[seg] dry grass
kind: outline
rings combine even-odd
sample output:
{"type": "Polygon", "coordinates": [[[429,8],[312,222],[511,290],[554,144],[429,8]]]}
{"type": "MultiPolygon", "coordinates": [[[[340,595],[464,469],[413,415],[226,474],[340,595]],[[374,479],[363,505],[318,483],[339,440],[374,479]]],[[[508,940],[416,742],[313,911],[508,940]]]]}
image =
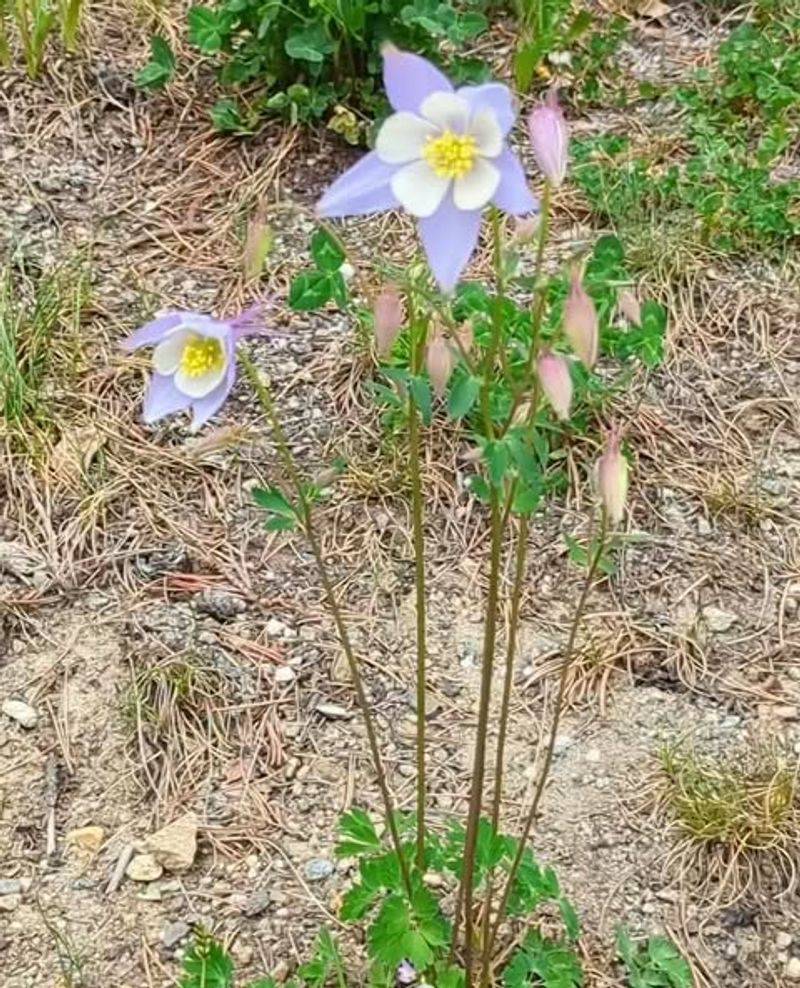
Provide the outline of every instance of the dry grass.
{"type": "Polygon", "coordinates": [[[660,776],[656,786],[656,814],[667,821],[678,839],[665,867],[671,871],[677,867],[685,878],[699,885],[701,890],[714,896],[716,903],[725,905],[744,897],[766,897],[778,891],[782,896],[795,893],[800,865],[800,762],[774,745],[754,744],[719,757],[700,755],[692,748],[675,743],[660,752],[660,776]]]}

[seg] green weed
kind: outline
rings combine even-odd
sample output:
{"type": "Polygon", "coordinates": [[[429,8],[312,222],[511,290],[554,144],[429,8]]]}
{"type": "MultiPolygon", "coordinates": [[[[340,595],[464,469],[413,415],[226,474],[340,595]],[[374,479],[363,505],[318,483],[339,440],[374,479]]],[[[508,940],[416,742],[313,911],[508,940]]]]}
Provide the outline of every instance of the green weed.
{"type": "Polygon", "coordinates": [[[88,268],[77,260],[46,272],[37,273],[27,268],[24,263],[6,266],[0,273],[0,410],[2,414],[2,430],[14,440],[15,446],[31,449],[39,438],[54,431],[57,425],[54,418],[54,392],[75,376],[80,359],[79,326],[89,299],[88,268]]]}
{"type": "Polygon", "coordinates": [[[9,22],[16,28],[22,50],[28,76],[32,79],[37,78],[41,71],[48,40],[55,28],[59,27],[64,45],[71,53],[76,49],[82,9],[82,0],[0,0],[0,65],[7,67],[11,65],[11,48],[9,32],[9,22]]]}
{"type": "Polygon", "coordinates": [[[690,966],[673,942],[664,937],[657,936],[649,938],[644,944],[637,944],[632,941],[625,926],[618,926],[616,938],[618,955],[625,965],[627,976],[626,982],[630,988],[692,988],[694,981],[690,966]]]}

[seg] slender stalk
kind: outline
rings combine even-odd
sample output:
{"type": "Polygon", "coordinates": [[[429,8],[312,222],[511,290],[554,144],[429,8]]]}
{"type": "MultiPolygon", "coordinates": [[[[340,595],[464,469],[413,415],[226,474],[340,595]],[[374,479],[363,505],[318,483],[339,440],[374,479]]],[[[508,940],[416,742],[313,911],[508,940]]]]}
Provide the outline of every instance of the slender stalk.
{"type": "MultiPolygon", "coordinates": [[[[420,414],[413,397],[409,392],[409,463],[412,492],[412,521],[415,562],[416,620],[416,762],[417,776],[416,809],[417,822],[416,837],[416,862],[420,871],[424,871],[425,865],[426,766],[425,749],[426,737],[426,676],[427,654],[426,627],[426,580],[421,467],[420,414]]],[[[418,325],[412,322],[412,331],[414,335],[411,365],[412,374],[419,373],[425,341],[425,325],[418,325]]]]}
{"type": "Polygon", "coordinates": [[[555,708],[542,768],[515,857],[510,868],[488,941],[484,946],[485,968],[482,982],[488,985],[491,952],[498,930],[504,919],[511,891],[521,863],[526,845],[532,831],[552,764],[558,731],[563,710],[568,674],[573,662],[577,635],[587,602],[605,546],[608,524],[607,513],[603,509],[596,550],[590,561],[583,587],[573,618],[561,670],[555,708]]]}
{"type": "MultiPolygon", "coordinates": [[[[455,949],[462,913],[464,918],[464,952],[466,988],[472,986],[474,923],[473,910],[474,888],[474,872],[478,832],[483,799],[488,721],[496,644],[503,523],[504,514],[501,503],[501,492],[493,485],[491,496],[491,539],[489,584],[486,609],[476,744],[473,766],[465,843],[463,872],[457,895],[457,903],[452,942],[455,949]]],[[[494,265],[497,288],[493,315],[492,334],[484,368],[484,382],[481,394],[481,406],[487,438],[493,438],[494,428],[491,413],[490,390],[491,380],[502,337],[503,305],[505,294],[502,266],[502,237],[499,213],[493,209],[492,222],[494,250],[494,265]]]]}
{"type": "Polygon", "coordinates": [[[380,751],[375,727],[358,662],[313,523],[311,506],[301,477],[281,424],[269,387],[261,378],[257,369],[247,354],[241,353],[239,358],[261,406],[268,418],[278,452],[290,481],[295,490],[302,519],[303,529],[318,568],[326,600],[333,617],[339,639],[345,654],[365,728],[384,808],[385,819],[400,866],[406,894],[411,895],[410,876],[394,814],[394,808],[380,751]]]}

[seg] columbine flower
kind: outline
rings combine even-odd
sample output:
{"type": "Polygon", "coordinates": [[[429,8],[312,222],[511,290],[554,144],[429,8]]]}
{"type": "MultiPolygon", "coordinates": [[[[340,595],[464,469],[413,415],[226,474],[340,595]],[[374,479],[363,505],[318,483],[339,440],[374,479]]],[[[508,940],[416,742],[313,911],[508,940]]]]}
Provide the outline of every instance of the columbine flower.
{"type": "Polygon", "coordinates": [[[414,984],[417,978],[417,972],[414,966],[408,960],[404,960],[398,967],[396,973],[396,984],[399,986],[408,986],[414,984]]]}
{"type": "Polygon", "coordinates": [[[544,176],[555,186],[559,186],[565,178],[568,162],[569,131],[555,90],[551,89],[543,103],[531,112],[528,119],[529,134],[537,163],[544,176]]]}
{"type": "Polygon", "coordinates": [[[540,354],[537,363],[537,372],[543,392],[558,418],[563,421],[569,418],[573,387],[568,362],[562,355],[546,350],[540,354]]]}
{"type": "Polygon", "coordinates": [[[322,216],[337,217],[377,212],[400,207],[419,219],[421,239],[434,275],[443,291],[451,291],[477,245],[482,209],[491,202],[507,213],[520,216],[536,209],[538,204],[529,190],[520,161],[506,145],[506,138],[517,116],[510,89],[498,83],[460,87],[457,91],[443,74],[424,58],[386,45],[383,52],[385,89],[394,112],[379,129],[374,150],[332,184],[317,206],[322,216]]]}
{"type": "Polygon", "coordinates": [[[395,340],[403,327],[405,319],[405,314],[403,302],[395,286],[389,286],[381,291],[376,298],[373,307],[374,330],[377,350],[379,357],[385,357],[389,355],[395,340]]]}
{"type": "Polygon", "coordinates": [[[564,332],[574,351],[586,367],[591,369],[597,361],[599,345],[599,332],[597,312],[593,301],[583,286],[579,267],[574,264],[571,274],[571,286],[565,305],[563,323],[564,332]]]}
{"type": "Polygon", "coordinates": [[[603,507],[612,526],[618,525],[623,518],[628,488],[628,466],[627,461],[621,451],[621,431],[615,427],[609,433],[604,451],[597,463],[596,472],[597,485],[603,507]]]}
{"type": "Polygon", "coordinates": [[[197,430],[220,408],[233,386],[236,375],[235,345],[246,334],[263,332],[260,307],[256,306],[229,320],[218,320],[209,316],[188,311],[175,311],[164,314],[134,332],[122,345],[127,351],[147,346],[154,346],[152,357],[153,374],[144,400],[143,419],[148,423],[190,407],[193,413],[192,430],[197,430]]]}

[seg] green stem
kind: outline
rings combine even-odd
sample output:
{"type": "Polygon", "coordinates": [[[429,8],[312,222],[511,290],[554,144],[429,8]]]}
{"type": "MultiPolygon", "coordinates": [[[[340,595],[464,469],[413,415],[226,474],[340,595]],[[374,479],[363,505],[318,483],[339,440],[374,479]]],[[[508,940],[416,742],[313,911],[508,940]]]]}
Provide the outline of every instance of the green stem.
{"type": "MultiPolygon", "coordinates": [[[[501,492],[493,485],[491,497],[491,539],[489,584],[487,597],[476,743],[473,767],[465,842],[463,871],[458,891],[452,943],[455,950],[462,914],[464,918],[464,953],[466,988],[471,988],[473,973],[473,926],[474,872],[478,833],[484,790],[487,732],[496,644],[500,573],[504,513],[501,506],[501,492]]],[[[485,361],[481,397],[481,406],[487,438],[491,439],[495,433],[491,413],[491,381],[502,337],[503,306],[505,294],[502,266],[502,237],[499,212],[492,210],[492,224],[494,251],[494,265],[497,288],[493,314],[492,334],[485,361]]]]}
{"type": "Polygon", "coordinates": [[[605,546],[608,523],[607,515],[603,509],[596,550],[588,567],[586,577],[571,625],[560,675],[554,713],[542,768],[514,859],[510,868],[489,938],[484,945],[484,956],[486,960],[482,982],[488,985],[491,952],[499,929],[504,919],[511,891],[536,819],[541,800],[551,768],[560,721],[563,711],[568,674],[574,658],[577,635],[587,602],[605,546]]]}
{"type": "MultiPolygon", "coordinates": [[[[426,734],[426,676],[427,654],[426,631],[426,584],[421,467],[420,412],[409,389],[409,462],[412,493],[412,521],[415,562],[416,616],[416,762],[417,776],[416,811],[417,820],[416,839],[416,859],[419,870],[424,873],[425,865],[426,764],[425,752],[426,734]]],[[[420,371],[425,341],[425,326],[412,323],[412,331],[416,337],[413,341],[411,372],[416,375],[420,371]]]]}
{"type": "Polygon", "coordinates": [[[311,505],[307,497],[305,488],[281,424],[269,387],[261,377],[247,353],[240,352],[239,359],[269,421],[278,451],[288,477],[295,490],[302,519],[303,529],[317,566],[328,606],[332,614],[339,639],[345,654],[365,728],[384,808],[385,820],[400,867],[405,890],[410,899],[412,885],[396,822],[393,803],[379,747],[374,723],[359,666],[344,619],[313,523],[311,505]]]}

